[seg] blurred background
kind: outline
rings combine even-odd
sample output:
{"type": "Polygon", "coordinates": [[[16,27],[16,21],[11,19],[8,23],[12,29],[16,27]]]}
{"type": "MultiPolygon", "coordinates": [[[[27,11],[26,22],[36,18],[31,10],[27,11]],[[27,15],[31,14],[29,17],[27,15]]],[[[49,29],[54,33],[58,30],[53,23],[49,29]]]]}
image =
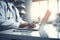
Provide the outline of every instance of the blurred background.
{"type": "MultiPolygon", "coordinates": [[[[56,19],[56,15],[57,13],[60,13],[60,0],[17,0],[17,2],[16,3],[14,3],[15,5],[19,9],[20,15],[22,17],[22,19],[28,22],[38,21],[39,20],[41,22],[47,12],[50,13],[50,17],[49,17],[48,22],[53,21],[56,19]],[[24,15],[23,17],[21,15],[24,15]],[[23,12],[24,14],[22,14],[23,12]],[[22,1],[24,1],[22,2],[22,1]],[[22,10],[21,10],[22,9],[22,10]]],[[[45,30],[47,31],[47,33],[49,33],[48,35],[51,37],[57,38],[57,34],[56,34],[57,32],[55,31],[55,28],[51,25],[50,26],[49,25],[47,26],[46,24],[45,30]],[[48,26],[49,26],[49,27],[48,26]],[[53,33],[54,32],[54,33],[53,33]]]]}
{"type": "Polygon", "coordinates": [[[17,0],[17,2],[16,3],[14,3],[18,9],[20,10],[20,14],[23,14],[21,13],[22,12],[26,14],[24,16],[23,18],[24,18],[24,20],[26,20],[26,21],[31,22],[31,21],[37,21],[40,16],[40,19],[42,20],[46,12],[47,12],[48,9],[51,12],[51,14],[48,21],[50,21],[55,19],[55,15],[56,15],[56,13],[59,13],[60,12],[60,6],[59,5],[60,4],[60,0],[22,0],[22,1],[24,1],[24,2],[21,2],[21,0],[17,0]],[[21,6],[24,6],[24,7],[21,7],[21,6]],[[21,9],[23,9],[21,10],[21,9]],[[23,10],[23,11],[22,11],[23,10]],[[53,16],[53,17],[52,17],[53,16]]]}

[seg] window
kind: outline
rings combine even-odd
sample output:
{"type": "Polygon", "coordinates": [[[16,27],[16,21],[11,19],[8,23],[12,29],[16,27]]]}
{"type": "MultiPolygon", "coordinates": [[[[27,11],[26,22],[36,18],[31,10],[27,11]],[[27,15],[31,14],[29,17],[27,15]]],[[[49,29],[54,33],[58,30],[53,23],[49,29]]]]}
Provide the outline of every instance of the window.
{"type": "MultiPolygon", "coordinates": [[[[60,12],[60,0],[45,0],[47,1],[42,1],[32,2],[31,11],[31,17],[33,21],[37,21],[38,19],[36,18],[40,17],[40,21],[41,21],[46,13],[46,12],[48,9],[51,13],[50,18],[49,16],[48,23],[50,21],[54,21],[56,17],[56,14],[60,12]]],[[[48,34],[50,38],[58,38],[57,35],[58,37],[58,33],[56,31],[55,27],[51,25],[49,25],[51,26],[47,25],[44,27],[47,33],[50,33],[48,34]]]]}
{"type": "Polygon", "coordinates": [[[42,19],[43,18],[45,13],[46,13],[47,7],[47,1],[40,1],[36,2],[32,2],[31,11],[31,17],[33,21],[37,21],[37,18],[40,17],[42,19]]]}

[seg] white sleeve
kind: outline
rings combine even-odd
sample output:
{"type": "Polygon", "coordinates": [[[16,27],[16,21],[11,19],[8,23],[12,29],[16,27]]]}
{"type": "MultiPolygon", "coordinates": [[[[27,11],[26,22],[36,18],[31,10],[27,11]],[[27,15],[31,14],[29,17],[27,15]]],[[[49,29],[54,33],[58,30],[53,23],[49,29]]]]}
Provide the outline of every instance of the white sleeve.
{"type": "Polygon", "coordinates": [[[23,21],[21,17],[20,19],[19,10],[15,7],[17,19],[17,21],[14,21],[14,22],[11,27],[16,28],[18,28],[20,24],[26,23],[28,22],[23,21]]]}
{"type": "Polygon", "coordinates": [[[26,23],[28,22],[24,21],[20,18],[20,24],[26,23]]]}
{"type": "Polygon", "coordinates": [[[26,21],[23,21],[19,14],[19,11],[16,7],[16,9],[18,20],[20,24],[27,23],[26,21]]]}

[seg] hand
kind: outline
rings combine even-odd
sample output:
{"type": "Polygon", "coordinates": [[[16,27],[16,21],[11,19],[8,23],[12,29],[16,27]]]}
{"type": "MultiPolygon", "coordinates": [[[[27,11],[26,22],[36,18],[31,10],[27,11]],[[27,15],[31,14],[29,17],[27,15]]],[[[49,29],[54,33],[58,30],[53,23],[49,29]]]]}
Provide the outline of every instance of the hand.
{"type": "Polygon", "coordinates": [[[37,26],[33,23],[27,23],[29,24],[24,23],[24,24],[19,25],[19,28],[25,28],[23,27],[31,28],[35,28],[37,26]]]}
{"type": "Polygon", "coordinates": [[[28,26],[28,28],[35,28],[37,26],[33,23],[29,23],[28,26]]]}
{"type": "Polygon", "coordinates": [[[19,27],[19,28],[23,28],[29,25],[25,23],[24,24],[20,24],[19,27]]]}

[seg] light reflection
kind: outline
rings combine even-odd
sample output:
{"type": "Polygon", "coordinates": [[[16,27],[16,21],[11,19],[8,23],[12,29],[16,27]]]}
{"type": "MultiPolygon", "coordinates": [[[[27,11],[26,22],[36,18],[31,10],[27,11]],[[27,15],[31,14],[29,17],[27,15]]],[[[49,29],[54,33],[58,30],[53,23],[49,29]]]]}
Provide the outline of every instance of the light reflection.
{"type": "Polygon", "coordinates": [[[31,14],[32,20],[36,20],[36,22],[38,17],[39,17],[43,18],[45,13],[46,13],[47,7],[47,1],[43,1],[39,2],[33,2],[31,8],[31,14]]]}
{"type": "MultiPolygon", "coordinates": [[[[37,2],[33,2],[31,8],[31,17],[34,22],[34,20],[37,21],[37,19],[39,16],[41,21],[42,20],[48,8],[51,13],[51,16],[50,16],[48,21],[51,21],[55,19],[55,16],[57,12],[57,0],[49,0],[49,5],[47,5],[48,3],[48,1],[43,1],[37,2]]],[[[50,38],[57,38],[57,32],[53,25],[47,25],[46,24],[45,29],[47,33],[50,38]]]]}

